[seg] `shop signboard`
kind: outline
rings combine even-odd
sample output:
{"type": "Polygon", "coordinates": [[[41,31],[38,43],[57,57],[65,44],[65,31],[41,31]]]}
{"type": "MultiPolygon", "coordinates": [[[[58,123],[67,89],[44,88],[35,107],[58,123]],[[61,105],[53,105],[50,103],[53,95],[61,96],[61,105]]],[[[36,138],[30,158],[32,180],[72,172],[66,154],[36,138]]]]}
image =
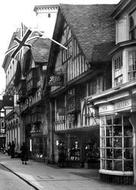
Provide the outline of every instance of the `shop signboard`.
{"type": "Polygon", "coordinates": [[[51,76],[50,75],[50,79],[48,83],[49,85],[50,86],[63,86],[64,80],[63,74],[55,74],[51,76]]]}
{"type": "Polygon", "coordinates": [[[132,108],[132,99],[128,99],[120,101],[116,103],[115,103],[114,107],[115,111],[120,111],[127,110],[132,108]]]}
{"type": "Polygon", "coordinates": [[[112,104],[106,104],[99,107],[99,115],[105,115],[110,113],[110,115],[113,111],[114,113],[114,105],[112,104]]]}

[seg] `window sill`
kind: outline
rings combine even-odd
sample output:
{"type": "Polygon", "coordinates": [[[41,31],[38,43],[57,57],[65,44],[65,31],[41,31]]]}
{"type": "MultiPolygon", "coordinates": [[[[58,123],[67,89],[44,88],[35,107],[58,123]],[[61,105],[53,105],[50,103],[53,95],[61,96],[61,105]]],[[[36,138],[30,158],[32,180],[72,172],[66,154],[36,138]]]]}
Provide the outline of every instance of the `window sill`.
{"type": "Polygon", "coordinates": [[[114,175],[123,176],[132,176],[135,174],[131,171],[117,171],[107,170],[101,169],[100,168],[99,173],[104,174],[114,175]]]}

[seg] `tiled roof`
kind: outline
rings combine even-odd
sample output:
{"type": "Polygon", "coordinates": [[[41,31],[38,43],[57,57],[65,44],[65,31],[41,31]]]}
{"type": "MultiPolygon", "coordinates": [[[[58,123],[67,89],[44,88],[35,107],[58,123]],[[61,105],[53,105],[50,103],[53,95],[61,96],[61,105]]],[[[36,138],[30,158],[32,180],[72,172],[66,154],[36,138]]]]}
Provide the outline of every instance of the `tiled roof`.
{"type": "Polygon", "coordinates": [[[114,21],[111,16],[111,15],[115,8],[115,5],[106,5],[108,4],[100,5],[75,5],[61,4],[60,6],[60,10],[69,25],[72,30],[73,34],[75,35],[79,43],[82,50],[86,57],[90,62],[94,61],[98,62],[109,61],[108,51],[109,52],[110,51],[115,40],[115,25],[114,21]]]}
{"type": "Polygon", "coordinates": [[[51,42],[51,40],[46,38],[47,39],[38,38],[40,39],[38,39],[34,42],[33,43],[31,49],[32,54],[34,61],[40,63],[44,62],[48,62],[49,53],[51,42]]]}

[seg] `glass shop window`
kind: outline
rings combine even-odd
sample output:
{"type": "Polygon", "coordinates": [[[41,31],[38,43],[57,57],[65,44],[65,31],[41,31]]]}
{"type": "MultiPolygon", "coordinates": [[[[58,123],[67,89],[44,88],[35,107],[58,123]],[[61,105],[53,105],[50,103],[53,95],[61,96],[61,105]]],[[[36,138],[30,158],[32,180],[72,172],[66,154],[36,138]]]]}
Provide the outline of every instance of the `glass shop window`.
{"type": "Polygon", "coordinates": [[[130,122],[129,121],[129,117],[127,116],[115,116],[111,115],[113,116],[105,116],[101,118],[100,137],[100,153],[101,169],[117,171],[133,171],[133,129],[130,122]]]}
{"type": "Polygon", "coordinates": [[[77,161],[81,160],[80,159],[80,153],[79,142],[77,141],[75,141],[72,146],[70,150],[70,160],[77,161]]]}

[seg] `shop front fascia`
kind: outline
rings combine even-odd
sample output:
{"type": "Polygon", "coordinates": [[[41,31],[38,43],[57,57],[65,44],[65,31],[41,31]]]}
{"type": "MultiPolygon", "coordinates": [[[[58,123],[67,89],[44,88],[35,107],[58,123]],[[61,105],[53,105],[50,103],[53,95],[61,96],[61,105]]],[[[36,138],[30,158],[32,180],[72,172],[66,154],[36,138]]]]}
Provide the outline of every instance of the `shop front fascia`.
{"type": "Polygon", "coordinates": [[[95,106],[99,107],[100,127],[100,168],[99,172],[102,179],[107,181],[126,184],[136,184],[136,116],[135,118],[136,112],[136,102],[135,91],[133,87],[134,90],[117,93],[113,95],[108,96],[104,99],[95,100],[94,103],[95,106]]]}

